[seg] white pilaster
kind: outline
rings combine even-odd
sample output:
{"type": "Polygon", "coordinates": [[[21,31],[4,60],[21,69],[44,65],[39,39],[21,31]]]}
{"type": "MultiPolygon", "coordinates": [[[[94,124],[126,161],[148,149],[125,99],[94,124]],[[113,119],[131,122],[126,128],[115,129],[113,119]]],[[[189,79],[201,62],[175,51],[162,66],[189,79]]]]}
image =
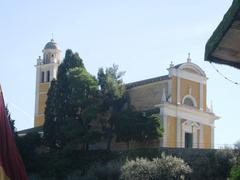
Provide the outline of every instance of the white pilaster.
{"type": "Polygon", "coordinates": [[[39,98],[39,90],[40,76],[40,72],[41,74],[40,69],[37,65],[36,67],[36,82],[35,97],[35,116],[39,115],[38,114],[38,110],[39,98]]]}
{"type": "Polygon", "coordinates": [[[163,114],[163,125],[164,129],[163,138],[163,147],[168,147],[168,141],[167,143],[168,139],[167,141],[168,137],[168,128],[167,115],[163,114]]]}
{"type": "Polygon", "coordinates": [[[193,132],[193,148],[198,148],[197,135],[197,130],[193,132]]]}
{"type": "Polygon", "coordinates": [[[177,134],[176,132],[177,146],[178,148],[182,147],[181,140],[181,120],[178,116],[177,120],[177,124],[176,122],[177,126],[176,128],[177,134]]]}
{"type": "Polygon", "coordinates": [[[180,79],[181,78],[177,77],[177,104],[181,104],[180,100],[181,102],[180,97],[180,96],[181,90],[180,92],[181,87],[180,83],[180,79]]]}
{"type": "Polygon", "coordinates": [[[168,80],[168,92],[167,90],[168,94],[167,93],[168,96],[172,95],[172,80],[170,80],[172,79],[168,80]]]}
{"type": "Polygon", "coordinates": [[[200,148],[204,148],[204,128],[202,124],[200,124],[200,132],[199,145],[200,148]]]}
{"type": "Polygon", "coordinates": [[[203,109],[203,83],[200,83],[200,93],[199,91],[200,95],[200,107],[199,105],[201,112],[203,109]]]}

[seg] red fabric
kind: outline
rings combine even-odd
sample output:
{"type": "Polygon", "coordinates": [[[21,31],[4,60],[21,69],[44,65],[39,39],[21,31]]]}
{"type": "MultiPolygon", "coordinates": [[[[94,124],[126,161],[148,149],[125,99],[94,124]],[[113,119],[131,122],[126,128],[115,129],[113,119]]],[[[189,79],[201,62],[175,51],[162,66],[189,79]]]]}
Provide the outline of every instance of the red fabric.
{"type": "Polygon", "coordinates": [[[3,94],[0,85],[0,165],[3,169],[6,175],[12,180],[27,180],[28,178],[26,174],[24,165],[16,146],[12,133],[9,122],[7,118],[5,110],[5,106],[3,96],[3,94]]]}

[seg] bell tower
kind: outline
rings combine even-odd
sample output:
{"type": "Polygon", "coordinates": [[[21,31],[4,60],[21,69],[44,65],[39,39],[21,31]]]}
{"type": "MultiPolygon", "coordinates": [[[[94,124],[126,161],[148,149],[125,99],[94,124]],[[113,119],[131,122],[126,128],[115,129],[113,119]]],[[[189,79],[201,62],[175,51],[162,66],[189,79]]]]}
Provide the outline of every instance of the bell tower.
{"type": "Polygon", "coordinates": [[[47,43],[42,51],[43,53],[43,57],[42,59],[40,55],[38,59],[37,60],[37,65],[35,65],[36,69],[36,81],[35,102],[35,112],[34,123],[34,127],[41,126],[45,123],[44,122],[45,118],[44,119],[45,103],[46,103],[48,90],[53,79],[56,79],[58,67],[60,63],[60,57],[61,51],[56,43],[52,38],[51,41],[47,43]]]}

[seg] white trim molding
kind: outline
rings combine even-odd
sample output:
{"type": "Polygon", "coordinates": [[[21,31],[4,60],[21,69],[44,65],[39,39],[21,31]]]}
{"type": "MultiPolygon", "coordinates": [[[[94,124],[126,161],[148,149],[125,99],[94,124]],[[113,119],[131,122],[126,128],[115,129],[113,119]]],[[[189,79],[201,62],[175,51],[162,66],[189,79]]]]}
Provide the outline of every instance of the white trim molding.
{"type": "Polygon", "coordinates": [[[184,96],[182,100],[182,104],[184,104],[185,99],[188,98],[192,100],[195,108],[196,106],[197,108],[197,103],[195,98],[191,95],[188,95],[184,96]]]}
{"type": "Polygon", "coordinates": [[[179,117],[179,118],[188,120],[202,124],[215,127],[214,126],[214,121],[220,118],[221,117],[216,116],[212,113],[209,113],[198,110],[198,109],[182,105],[174,105],[167,102],[165,102],[165,103],[157,105],[154,107],[159,107],[160,109],[164,114],[161,115],[166,115],[175,117],[179,117]]]}
{"type": "Polygon", "coordinates": [[[181,120],[182,119],[178,118],[177,119],[176,125],[177,123],[176,132],[177,130],[176,136],[177,146],[178,148],[182,147],[181,142],[182,142],[181,139],[181,132],[182,134],[181,129],[182,129],[181,126],[181,120]]]}
{"type": "MultiPolygon", "coordinates": [[[[203,83],[201,84],[206,84],[207,79],[208,79],[205,74],[206,73],[202,74],[203,73],[199,74],[193,73],[187,71],[182,68],[181,67],[185,64],[181,65],[179,68],[175,69],[177,68],[171,68],[167,69],[169,70],[169,77],[175,76],[181,78],[189,80],[196,82],[203,83]]],[[[198,66],[192,63],[188,63],[188,64],[192,64],[193,65],[188,68],[191,68],[195,70],[196,69],[192,67],[194,66],[198,66]]],[[[185,69],[188,66],[184,66],[185,69]]]]}
{"type": "Polygon", "coordinates": [[[198,123],[191,121],[187,120],[183,123],[182,124],[182,147],[186,146],[185,145],[185,135],[186,131],[188,133],[192,133],[193,139],[193,148],[198,148],[197,135],[198,135],[197,132],[200,128],[200,125],[198,123]]]}
{"type": "Polygon", "coordinates": [[[203,85],[204,84],[200,83],[200,90],[199,88],[200,92],[199,91],[200,98],[199,96],[200,102],[199,101],[200,105],[199,107],[201,108],[199,109],[203,111],[203,85]]]}
{"type": "Polygon", "coordinates": [[[202,76],[206,77],[206,75],[204,71],[196,64],[189,62],[185,63],[183,63],[180,67],[179,65],[179,69],[183,70],[183,69],[187,68],[195,70],[197,72],[202,76]]]}

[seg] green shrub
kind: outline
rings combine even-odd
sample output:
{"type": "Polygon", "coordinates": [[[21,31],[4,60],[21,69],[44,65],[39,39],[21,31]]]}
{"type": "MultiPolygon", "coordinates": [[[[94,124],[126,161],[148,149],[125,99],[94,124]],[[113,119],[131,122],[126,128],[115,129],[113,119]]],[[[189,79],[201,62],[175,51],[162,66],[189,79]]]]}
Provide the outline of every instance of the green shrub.
{"type": "Polygon", "coordinates": [[[32,132],[34,133],[29,133],[24,136],[20,137],[17,136],[16,139],[16,144],[23,160],[27,171],[31,173],[34,172],[36,172],[39,168],[38,154],[37,154],[36,150],[41,144],[41,139],[40,134],[32,132]]]}
{"type": "Polygon", "coordinates": [[[121,179],[126,180],[157,180],[161,179],[168,180],[177,180],[184,179],[184,177],[192,172],[191,168],[185,163],[182,159],[171,156],[167,156],[163,155],[162,156],[161,158],[154,158],[152,161],[147,159],[142,158],[138,158],[135,160],[131,160],[126,162],[126,163],[122,168],[122,172],[121,179]]]}
{"type": "Polygon", "coordinates": [[[230,175],[231,176],[230,180],[239,180],[240,178],[240,165],[238,164],[236,164],[232,167],[230,175]]]}
{"type": "Polygon", "coordinates": [[[119,178],[121,174],[121,163],[116,161],[111,161],[105,164],[101,163],[99,163],[95,164],[89,171],[88,173],[90,176],[94,176],[97,177],[98,180],[115,180],[119,179],[119,178]]]}
{"type": "Polygon", "coordinates": [[[77,170],[73,172],[64,179],[67,180],[97,180],[97,178],[93,176],[81,176],[82,174],[83,173],[79,170],[77,170]]]}
{"type": "Polygon", "coordinates": [[[123,158],[127,157],[129,159],[136,159],[137,157],[142,158],[140,157],[151,159],[158,157],[163,153],[181,158],[191,167],[193,171],[188,179],[195,180],[226,180],[230,175],[230,170],[234,163],[236,158],[236,154],[233,150],[229,149],[216,150],[202,149],[194,149],[174,148],[163,148],[159,149],[146,149],[134,150],[122,152],[121,157],[123,158]]]}

